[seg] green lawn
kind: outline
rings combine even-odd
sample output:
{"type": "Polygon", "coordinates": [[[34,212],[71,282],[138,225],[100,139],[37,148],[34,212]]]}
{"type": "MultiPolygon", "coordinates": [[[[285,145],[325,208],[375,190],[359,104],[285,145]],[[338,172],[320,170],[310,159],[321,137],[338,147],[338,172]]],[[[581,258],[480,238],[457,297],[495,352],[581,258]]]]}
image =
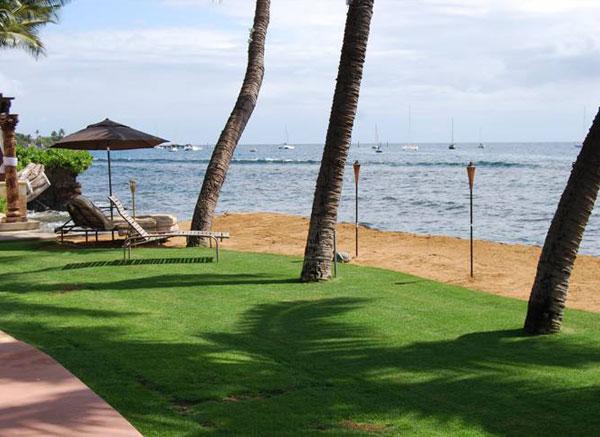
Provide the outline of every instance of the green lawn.
{"type": "Polygon", "coordinates": [[[69,250],[50,245],[1,243],[0,248],[0,329],[51,354],[116,408],[144,434],[156,436],[185,435],[415,435],[595,435],[600,427],[600,315],[568,310],[563,334],[533,338],[520,333],[526,304],[389,271],[342,265],[339,278],[323,285],[297,283],[301,260],[288,257],[224,252],[221,264],[197,264],[191,258],[209,253],[191,249],[135,249],[133,258],[145,261],[128,266],[105,262],[121,258],[120,250],[69,250]]]}

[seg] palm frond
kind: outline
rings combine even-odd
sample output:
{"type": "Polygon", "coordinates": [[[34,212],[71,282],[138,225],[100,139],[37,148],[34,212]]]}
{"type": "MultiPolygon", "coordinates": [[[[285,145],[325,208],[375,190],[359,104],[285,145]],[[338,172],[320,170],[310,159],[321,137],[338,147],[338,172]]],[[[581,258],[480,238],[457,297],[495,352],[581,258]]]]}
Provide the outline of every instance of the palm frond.
{"type": "Polygon", "coordinates": [[[39,30],[48,23],[55,23],[59,21],[58,12],[60,8],[67,4],[70,0],[0,0],[0,49],[5,48],[18,48],[26,50],[36,58],[45,53],[44,46],[39,36],[39,30]]]}

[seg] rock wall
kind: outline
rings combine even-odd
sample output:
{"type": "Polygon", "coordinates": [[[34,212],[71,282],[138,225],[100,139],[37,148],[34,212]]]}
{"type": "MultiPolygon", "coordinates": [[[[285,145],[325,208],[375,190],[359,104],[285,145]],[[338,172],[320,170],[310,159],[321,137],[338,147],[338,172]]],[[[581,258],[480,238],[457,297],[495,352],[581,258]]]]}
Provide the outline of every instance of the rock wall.
{"type": "Polygon", "coordinates": [[[52,185],[37,198],[28,204],[28,209],[36,211],[54,210],[61,211],[66,210],[65,205],[72,197],[81,193],[81,185],[76,181],[77,174],[63,168],[52,167],[44,169],[46,174],[52,185]]]}

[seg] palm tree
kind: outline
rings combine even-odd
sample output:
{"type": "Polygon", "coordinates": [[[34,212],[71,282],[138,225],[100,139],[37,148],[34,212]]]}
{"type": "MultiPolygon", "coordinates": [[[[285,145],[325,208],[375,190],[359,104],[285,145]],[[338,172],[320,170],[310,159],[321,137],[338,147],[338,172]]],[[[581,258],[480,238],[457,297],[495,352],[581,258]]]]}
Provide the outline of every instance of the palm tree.
{"type": "Polygon", "coordinates": [[[350,145],[352,131],[358,103],[360,88],[374,5],[374,0],[350,0],[346,22],[344,38],[336,85],[324,150],[316,186],[301,278],[302,281],[316,281],[329,279],[331,275],[331,263],[334,255],[333,244],[335,228],[343,183],[343,177],[350,145]]]}
{"type": "Polygon", "coordinates": [[[599,112],[576,160],[548,232],[538,264],[536,276],[530,297],[524,329],[528,333],[536,335],[554,333],[560,331],[568,290],[569,280],[583,235],[589,218],[594,206],[600,186],[600,112],[599,112]]]}
{"type": "MultiPolygon", "coordinates": [[[[250,32],[247,68],[241,89],[232,112],[215,146],[205,174],[203,184],[195,207],[191,226],[192,230],[210,231],[219,196],[236,147],[256,105],[264,74],[264,52],[266,36],[270,17],[270,0],[256,0],[256,6],[253,27],[250,32]]],[[[191,237],[188,240],[188,246],[195,246],[200,244],[200,239],[191,237]]]]}
{"type": "Polygon", "coordinates": [[[39,36],[39,32],[42,27],[49,23],[56,23],[58,19],[58,10],[70,0],[0,0],[0,48],[15,48],[24,49],[35,57],[45,54],[45,48],[39,36]]]}

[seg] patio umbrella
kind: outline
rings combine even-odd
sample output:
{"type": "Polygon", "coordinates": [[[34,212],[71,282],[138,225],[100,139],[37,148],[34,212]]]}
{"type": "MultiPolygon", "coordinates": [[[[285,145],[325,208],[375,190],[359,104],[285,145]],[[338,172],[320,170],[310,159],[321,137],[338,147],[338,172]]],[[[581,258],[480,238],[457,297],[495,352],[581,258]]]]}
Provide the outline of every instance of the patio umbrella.
{"type": "Polygon", "coordinates": [[[86,128],[65,137],[50,147],[80,150],[107,150],[109,186],[109,193],[112,197],[111,150],[124,150],[146,148],[151,148],[162,143],[167,142],[167,140],[147,134],[111,120],[106,119],[102,122],[90,125],[86,128]]]}

